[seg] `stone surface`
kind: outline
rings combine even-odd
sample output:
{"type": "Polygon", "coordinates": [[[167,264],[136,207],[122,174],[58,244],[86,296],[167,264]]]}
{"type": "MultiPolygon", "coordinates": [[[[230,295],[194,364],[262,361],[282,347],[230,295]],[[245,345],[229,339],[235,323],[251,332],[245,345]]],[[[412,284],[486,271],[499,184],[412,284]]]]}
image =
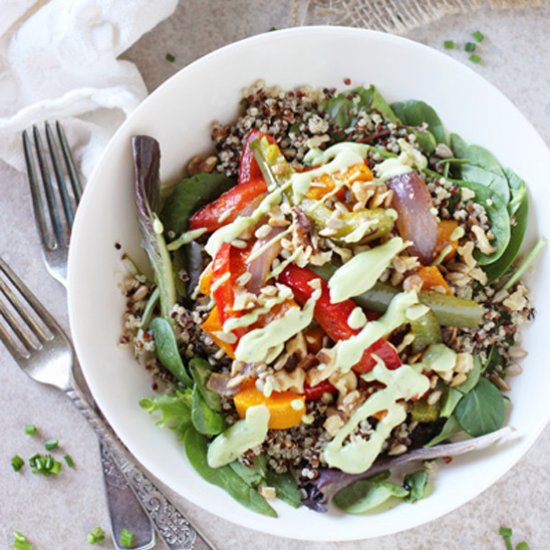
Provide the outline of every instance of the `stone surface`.
{"type": "MultiPolygon", "coordinates": [[[[75,550],[87,548],[85,534],[97,525],[108,526],[96,441],[91,430],[67,401],[55,391],[33,383],[19,369],[0,345],[0,399],[2,414],[0,418],[0,485],[3,495],[0,510],[0,549],[10,548],[13,530],[20,530],[27,534],[38,550],[75,550]],[[74,457],[76,468],[54,479],[38,477],[27,472],[18,475],[11,471],[9,460],[16,452],[25,457],[42,448],[42,436],[59,438],[64,449],[74,457]],[[31,438],[23,434],[23,425],[31,422],[40,426],[41,438],[31,438]]],[[[458,510],[433,523],[390,537],[355,543],[305,543],[259,534],[218,519],[171,493],[167,492],[193,520],[203,527],[220,549],[267,548],[274,550],[352,550],[445,549],[454,550],[504,548],[498,533],[499,526],[508,525],[514,528],[516,542],[526,539],[534,550],[547,548],[550,543],[550,516],[546,500],[550,492],[550,470],[547,457],[550,453],[550,431],[548,427],[524,458],[501,480],[480,496],[458,510]]],[[[448,37],[465,43],[473,30],[479,29],[488,37],[483,45],[483,64],[473,67],[505,92],[550,144],[550,43],[547,38],[550,27],[550,7],[510,11],[486,11],[446,18],[410,33],[409,37],[439,49],[448,37]]],[[[182,2],[174,16],[143,37],[124,57],[138,64],[151,91],[187,63],[234,40],[290,24],[290,1],[270,2],[266,0],[187,0],[182,2]],[[174,64],[164,60],[168,51],[176,56],[174,64]]],[[[28,187],[24,177],[0,164],[0,255],[18,271],[63,324],[67,326],[65,292],[47,273],[42,264],[39,243],[32,218],[28,187]]],[[[465,52],[456,50],[449,54],[469,64],[465,52]]]]}

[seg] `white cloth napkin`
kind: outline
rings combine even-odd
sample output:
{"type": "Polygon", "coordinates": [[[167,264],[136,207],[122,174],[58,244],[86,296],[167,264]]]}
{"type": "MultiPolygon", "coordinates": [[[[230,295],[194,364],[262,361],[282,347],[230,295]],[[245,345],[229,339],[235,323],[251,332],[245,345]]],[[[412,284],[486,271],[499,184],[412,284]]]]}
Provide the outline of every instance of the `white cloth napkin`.
{"type": "Polygon", "coordinates": [[[88,176],[109,138],[128,115],[147,95],[145,84],[135,65],[117,58],[141,36],[173,12],[178,0],[0,0],[0,159],[21,171],[25,170],[21,142],[21,131],[33,124],[61,119],[84,176],[88,176]]]}

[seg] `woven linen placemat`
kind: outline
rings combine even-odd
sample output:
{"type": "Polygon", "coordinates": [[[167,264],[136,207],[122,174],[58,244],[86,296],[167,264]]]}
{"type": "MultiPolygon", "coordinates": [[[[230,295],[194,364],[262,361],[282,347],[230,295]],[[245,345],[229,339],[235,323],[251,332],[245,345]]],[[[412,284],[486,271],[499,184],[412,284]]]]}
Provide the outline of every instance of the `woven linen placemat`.
{"type": "Polygon", "coordinates": [[[544,5],[547,0],[293,0],[292,22],[294,26],[320,24],[326,24],[359,27],[396,33],[403,33],[414,28],[434,21],[446,15],[469,12],[482,8],[500,9],[534,7],[544,5]]]}

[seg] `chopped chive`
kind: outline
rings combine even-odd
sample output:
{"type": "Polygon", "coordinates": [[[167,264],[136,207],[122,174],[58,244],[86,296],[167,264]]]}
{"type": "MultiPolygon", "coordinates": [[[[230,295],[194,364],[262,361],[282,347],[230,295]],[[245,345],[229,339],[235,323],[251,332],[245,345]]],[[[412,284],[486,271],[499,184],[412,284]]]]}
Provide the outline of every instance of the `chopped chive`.
{"type": "Polygon", "coordinates": [[[89,532],[91,533],[88,533],[87,538],[87,542],[92,545],[102,541],[105,539],[105,535],[103,529],[100,527],[96,527],[89,532]]]}
{"type": "Polygon", "coordinates": [[[467,42],[464,47],[464,50],[467,52],[474,52],[476,49],[476,44],[472,42],[467,42]]]}
{"type": "Polygon", "coordinates": [[[444,48],[447,49],[454,49],[455,47],[455,42],[452,40],[445,40],[443,43],[444,48]]]}
{"type": "Polygon", "coordinates": [[[269,28],[268,32],[272,32],[277,30],[277,27],[273,26],[269,28]]]}
{"type": "Polygon", "coordinates": [[[11,464],[13,469],[15,472],[19,472],[21,470],[25,463],[23,459],[18,455],[15,455],[11,460],[11,464]]]}
{"type": "Polygon", "coordinates": [[[168,52],[165,56],[165,59],[170,62],[174,62],[176,58],[175,57],[173,54],[168,52]]]}
{"type": "Polygon", "coordinates": [[[511,539],[512,535],[512,528],[502,527],[499,529],[499,533],[503,538],[506,546],[506,550],[513,550],[513,547],[511,539]]]}
{"type": "Polygon", "coordinates": [[[133,546],[134,532],[130,531],[125,528],[123,528],[120,534],[119,539],[119,544],[124,547],[126,548],[130,548],[133,546]]]}
{"type": "Polygon", "coordinates": [[[72,458],[69,454],[65,454],[67,455],[64,455],[64,460],[68,467],[73,468],[74,468],[74,462],[72,458]]]}
{"type": "Polygon", "coordinates": [[[55,459],[52,455],[47,455],[43,456],[38,453],[36,453],[29,458],[29,464],[31,468],[32,473],[35,474],[39,473],[46,476],[55,475],[59,474],[62,468],[62,464],[55,459]]]}
{"type": "Polygon", "coordinates": [[[17,550],[32,550],[32,545],[24,534],[16,530],[13,534],[14,537],[13,548],[17,550]]]}
{"type": "Polygon", "coordinates": [[[484,36],[479,30],[472,33],[472,37],[473,37],[475,41],[479,43],[483,41],[485,37],[484,36]]]}
{"type": "Polygon", "coordinates": [[[25,424],[24,431],[26,435],[32,436],[36,435],[37,431],[37,429],[36,425],[32,424],[27,424],[26,426],[25,424]]]}
{"type": "Polygon", "coordinates": [[[54,475],[58,475],[62,468],[62,464],[54,459],[53,460],[53,464],[51,468],[49,469],[48,474],[54,475]]]}
{"type": "Polygon", "coordinates": [[[476,54],[472,54],[469,56],[469,60],[474,63],[479,64],[481,61],[481,57],[478,55],[476,54]]]}
{"type": "Polygon", "coordinates": [[[57,439],[52,439],[45,442],[45,449],[49,451],[56,449],[59,445],[59,443],[57,439]]]}

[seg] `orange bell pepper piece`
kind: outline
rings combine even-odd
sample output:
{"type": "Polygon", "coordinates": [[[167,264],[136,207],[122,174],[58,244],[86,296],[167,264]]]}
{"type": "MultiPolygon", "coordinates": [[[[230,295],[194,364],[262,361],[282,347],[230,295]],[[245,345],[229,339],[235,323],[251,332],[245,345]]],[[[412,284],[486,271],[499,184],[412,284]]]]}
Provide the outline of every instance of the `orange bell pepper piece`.
{"type": "Polygon", "coordinates": [[[212,263],[210,263],[200,275],[198,287],[201,294],[208,295],[210,294],[211,286],[212,286],[213,278],[212,263]]]}
{"type": "MultiPolygon", "coordinates": [[[[350,166],[351,167],[334,175],[328,174],[323,174],[313,181],[306,195],[307,198],[313,200],[319,200],[334,190],[336,186],[334,178],[344,181],[346,185],[350,187],[355,181],[370,181],[374,178],[371,170],[363,163],[350,166]]],[[[342,201],[345,197],[345,186],[342,186],[335,195],[342,201]]]]}
{"type": "Polygon", "coordinates": [[[458,240],[452,240],[451,237],[453,233],[458,227],[458,222],[455,220],[441,220],[438,225],[437,232],[437,238],[435,251],[435,255],[438,256],[448,245],[452,248],[445,257],[444,260],[449,261],[453,259],[456,253],[458,246],[458,240]]]}
{"type": "Polygon", "coordinates": [[[436,266],[421,266],[415,273],[420,276],[423,282],[422,289],[430,289],[436,287],[441,287],[445,290],[445,294],[449,295],[452,294],[451,290],[448,284],[442,275],[438,267],[436,266]]]}
{"type": "Polygon", "coordinates": [[[218,338],[218,337],[214,334],[223,330],[217,306],[215,306],[211,311],[208,317],[201,326],[201,329],[205,331],[219,347],[225,351],[229,357],[233,359],[235,358],[234,345],[226,342],[218,338]]]}
{"type": "Polygon", "coordinates": [[[282,430],[297,426],[301,421],[302,416],[306,413],[305,396],[292,391],[274,392],[268,398],[256,388],[254,379],[243,387],[234,397],[234,403],[237,411],[240,417],[244,418],[249,407],[260,405],[265,405],[269,408],[270,416],[268,427],[272,429],[282,430]]]}

